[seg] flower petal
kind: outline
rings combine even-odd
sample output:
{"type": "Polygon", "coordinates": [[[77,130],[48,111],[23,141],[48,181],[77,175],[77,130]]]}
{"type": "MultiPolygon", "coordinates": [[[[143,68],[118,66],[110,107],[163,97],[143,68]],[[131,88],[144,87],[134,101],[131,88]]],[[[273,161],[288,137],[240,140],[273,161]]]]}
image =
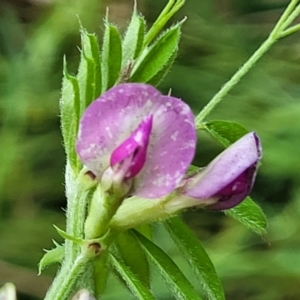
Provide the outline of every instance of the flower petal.
{"type": "Polygon", "coordinates": [[[145,163],[146,159],[147,147],[148,145],[152,127],[152,122],[153,118],[151,114],[145,118],[131,136],[125,140],[122,144],[115,149],[111,155],[110,164],[113,169],[122,169],[122,173],[124,173],[124,177],[128,179],[133,177],[137,175],[143,167],[145,163]],[[125,161],[128,160],[128,162],[125,161]]]}
{"type": "Polygon", "coordinates": [[[82,161],[96,176],[100,180],[103,173],[109,166],[111,154],[123,142],[130,137],[146,116],[153,115],[153,123],[149,143],[147,149],[147,156],[144,166],[134,179],[132,194],[145,198],[156,198],[161,197],[171,192],[183,177],[194,155],[196,140],[196,131],[194,125],[194,117],[188,105],[176,98],[162,95],[150,85],[134,83],[129,83],[116,86],[105,93],[88,107],[81,119],[76,147],[78,155],[82,161]]]}
{"type": "Polygon", "coordinates": [[[224,151],[211,162],[203,171],[192,178],[188,179],[188,182],[185,188],[185,194],[193,198],[202,199],[217,198],[217,202],[209,206],[211,209],[220,210],[231,208],[239,203],[251,192],[256,175],[258,161],[262,155],[260,140],[254,132],[251,132],[240,139],[224,151]]]}

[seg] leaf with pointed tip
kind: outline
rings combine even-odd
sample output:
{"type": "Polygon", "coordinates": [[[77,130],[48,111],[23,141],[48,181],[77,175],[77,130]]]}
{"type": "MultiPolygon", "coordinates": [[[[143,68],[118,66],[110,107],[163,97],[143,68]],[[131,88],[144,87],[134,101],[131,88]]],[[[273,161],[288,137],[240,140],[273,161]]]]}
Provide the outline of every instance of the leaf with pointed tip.
{"type": "Polygon", "coordinates": [[[61,237],[65,238],[64,239],[72,241],[78,244],[82,244],[83,243],[83,239],[81,238],[77,238],[71,235],[70,235],[66,232],[62,230],[55,225],[53,225],[53,226],[61,237]]]}
{"type": "Polygon", "coordinates": [[[166,221],[164,224],[167,230],[177,246],[185,258],[189,263],[200,282],[204,290],[207,295],[208,299],[213,300],[224,300],[225,298],[223,289],[219,278],[217,274],[213,264],[205,250],[198,239],[188,226],[181,221],[177,216],[166,221]]]}
{"type": "Polygon", "coordinates": [[[225,121],[218,120],[214,121],[210,121],[200,125],[200,128],[202,128],[205,130],[214,138],[224,146],[227,147],[249,132],[241,125],[237,123],[229,121],[225,121]]]}
{"type": "Polygon", "coordinates": [[[101,74],[100,57],[100,53],[97,39],[95,35],[89,33],[83,28],[81,28],[81,41],[82,45],[81,56],[77,77],[79,85],[80,93],[80,117],[88,105],[100,95],[102,87],[101,74]]]}
{"type": "Polygon", "coordinates": [[[62,261],[64,254],[64,246],[60,245],[54,241],[55,246],[56,247],[50,250],[45,250],[46,252],[42,258],[39,263],[38,270],[38,275],[40,275],[43,270],[48,266],[55,263],[59,263],[62,261]]]}
{"type": "Polygon", "coordinates": [[[102,51],[102,92],[103,92],[114,86],[120,75],[122,58],[122,50],[121,39],[120,34],[117,28],[106,20],[102,51]]]}
{"type": "Polygon", "coordinates": [[[145,252],[155,264],[166,281],[176,299],[183,299],[188,300],[192,299],[196,300],[201,298],[190,283],[185,276],[173,261],[165,252],[152,242],[140,233],[136,231],[131,231],[134,236],[136,237],[142,248],[145,252]]]}
{"type": "Polygon", "coordinates": [[[145,34],[145,19],[141,16],[138,15],[135,5],[131,20],[125,33],[125,35],[122,44],[122,69],[129,63],[132,61],[139,55],[142,48],[143,43],[145,34]]]}
{"type": "Polygon", "coordinates": [[[149,286],[150,281],[149,280],[149,267],[147,259],[145,254],[142,250],[139,244],[135,238],[127,231],[123,231],[125,232],[120,233],[116,239],[115,244],[120,256],[124,262],[138,278],[142,281],[145,286],[149,286]]]}
{"type": "Polygon", "coordinates": [[[61,122],[62,132],[66,154],[71,166],[75,171],[77,167],[77,155],[75,149],[75,143],[77,134],[79,118],[80,103],[79,88],[78,82],[76,78],[68,74],[67,69],[66,62],[64,59],[64,73],[62,86],[62,90],[60,102],[61,122]]]}
{"type": "Polygon", "coordinates": [[[255,203],[249,196],[245,200],[235,207],[228,210],[224,211],[225,214],[230,216],[244,225],[251,230],[260,235],[264,235],[266,234],[267,222],[266,217],[260,206],[255,203]]]}
{"type": "Polygon", "coordinates": [[[138,277],[136,277],[131,270],[122,260],[118,259],[111,253],[110,254],[110,259],[114,268],[120,275],[127,285],[128,288],[137,299],[146,300],[152,300],[156,299],[154,297],[149,290],[138,277]]]}
{"type": "Polygon", "coordinates": [[[135,226],[135,230],[136,230],[146,237],[147,238],[151,240],[152,240],[153,234],[153,230],[151,224],[141,224],[136,227],[135,226]]]}
{"type": "Polygon", "coordinates": [[[163,33],[156,41],[153,46],[144,50],[136,63],[131,75],[130,82],[144,82],[146,83],[151,82],[155,83],[159,83],[171,66],[177,53],[181,30],[181,23],[178,24],[163,33]]]}
{"type": "Polygon", "coordinates": [[[164,78],[167,75],[171,68],[176,58],[178,53],[178,49],[177,48],[169,59],[168,61],[160,71],[152,78],[148,81],[148,83],[154,86],[160,85],[159,84],[164,78]]]}

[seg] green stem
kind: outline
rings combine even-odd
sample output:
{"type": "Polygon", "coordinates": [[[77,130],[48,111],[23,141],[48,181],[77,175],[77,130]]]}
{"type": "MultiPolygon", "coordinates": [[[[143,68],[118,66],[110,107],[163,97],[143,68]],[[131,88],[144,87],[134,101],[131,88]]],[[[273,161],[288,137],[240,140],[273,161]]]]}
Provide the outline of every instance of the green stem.
{"type": "Polygon", "coordinates": [[[277,41],[269,37],[254,53],[244,65],[232,76],[230,80],[225,83],[217,93],[211,100],[196,117],[195,122],[196,127],[199,127],[205,118],[209,115],[216,105],[220,103],[223,99],[236,84],[244,77],[255,64],[270,48],[270,47],[277,41]]]}
{"type": "Polygon", "coordinates": [[[286,28],[285,24],[288,22],[286,22],[289,16],[293,11],[299,1],[300,0],[292,0],[287,7],[276,24],[270,35],[277,35],[278,31],[280,31],[286,28]],[[282,27],[284,26],[285,28],[282,27]]]}
{"type": "MultiPolygon", "coordinates": [[[[281,28],[281,32],[289,26],[298,16],[300,12],[300,5],[298,5],[290,14],[284,23],[281,28]]],[[[299,2],[299,0],[297,0],[294,2],[299,2]]]]}
{"type": "Polygon", "coordinates": [[[44,300],[59,300],[68,299],[68,296],[73,292],[73,288],[80,275],[84,272],[85,268],[86,268],[89,257],[83,255],[79,255],[75,260],[70,269],[66,269],[67,265],[63,266],[62,269],[54,281],[44,300]]]}
{"type": "Polygon", "coordinates": [[[185,1],[186,0],[169,0],[168,4],[166,6],[161,13],[146,35],[143,47],[143,49],[145,48],[154,40],[165,25],[176,12],[184,5],[185,1]]]}
{"type": "MultiPolygon", "coordinates": [[[[83,179],[83,174],[81,171],[81,175],[74,174],[74,172],[69,164],[67,162],[66,171],[66,192],[67,200],[68,204],[66,214],[66,232],[70,235],[79,238],[83,238],[83,233],[85,217],[87,204],[87,200],[89,195],[89,190],[83,186],[84,180],[80,181],[83,179]]],[[[79,246],[69,240],[65,240],[65,260],[67,264],[72,263],[78,255],[80,251],[79,246]]]]}
{"type": "MultiPolygon", "coordinates": [[[[77,238],[83,238],[83,230],[86,211],[87,201],[89,194],[89,190],[84,185],[83,171],[78,175],[72,168],[68,162],[66,168],[66,173],[65,177],[66,183],[66,193],[68,204],[66,214],[66,233],[77,238]]],[[[84,257],[80,256],[80,246],[70,240],[66,239],[65,242],[65,251],[63,263],[48,292],[45,299],[53,300],[54,299],[61,299],[59,300],[67,299],[67,297],[55,298],[56,294],[61,295],[67,295],[66,293],[71,289],[81,273],[79,270],[79,266],[83,265],[86,260],[84,257]],[[70,280],[70,284],[66,279],[70,280]],[[62,282],[66,282],[63,285],[62,282]]]]}
{"type": "MultiPolygon", "coordinates": [[[[195,118],[195,123],[196,127],[199,127],[203,121],[211,112],[223,99],[240,80],[253,68],[256,63],[270,48],[277,40],[289,33],[289,30],[283,31],[284,29],[288,27],[293,20],[300,14],[300,5],[296,6],[299,0],[292,0],[277,23],[267,39],[254,53],[242,67],[232,76],[230,80],[225,83],[217,93],[211,100],[195,118]]],[[[293,27],[291,29],[295,30],[299,27],[293,27]]]]}
{"type": "Polygon", "coordinates": [[[300,31],[300,24],[298,24],[296,25],[291,27],[285,30],[280,34],[280,38],[283,38],[288,36],[298,31],[300,31]]]}

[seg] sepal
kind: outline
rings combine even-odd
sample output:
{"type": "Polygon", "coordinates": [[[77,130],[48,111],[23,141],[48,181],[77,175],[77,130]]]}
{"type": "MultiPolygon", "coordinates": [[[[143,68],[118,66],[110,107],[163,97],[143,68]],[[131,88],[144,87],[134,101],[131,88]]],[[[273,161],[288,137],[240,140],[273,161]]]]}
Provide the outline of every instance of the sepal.
{"type": "Polygon", "coordinates": [[[69,240],[80,245],[82,245],[84,240],[82,238],[78,238],[68,234],[68,233],[62,230],[55,225],[52,226],[56,229],[56,230],[60,236],[67,240],[69,240]]]}
{"type": "Polygon", "coordinates": [[[43,270],[48,266],[55,263],[61,263],[62,260],[64,255],[64,246],[59,244],[55,241],[53,239],[53,242],[55,246],[56,247],[50,250],[43,250],[46,252],[40,261],[38,267],[38,275],[40,275],[43,270]]]}

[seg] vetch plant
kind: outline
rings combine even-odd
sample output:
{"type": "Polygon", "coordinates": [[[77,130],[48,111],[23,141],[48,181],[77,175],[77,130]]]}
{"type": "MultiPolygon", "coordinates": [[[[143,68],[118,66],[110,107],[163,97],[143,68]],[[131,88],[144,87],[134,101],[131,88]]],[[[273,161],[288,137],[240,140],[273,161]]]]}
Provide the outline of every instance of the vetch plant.
{"type": "Polygon", "coordinates": [[[110,218],[114,215],[127,194],[150,199],[158,198],[167,195],[173,191],[183,177],[189,166],[195,153],[196,133],[193,114],[188,106],[180,100],[173,97],[162,95],[150,85],[129,83],[116,86],[105,93],[88,107],[81,118],[76,148],[81,160],[99,183],[99,187],[102,191],[102,197],[106,198],[102,206],[98,200],[98,194],[92,198],[90,212],[85,224],[85,235],[88,239],[101,236],[109,227],[110,218]]]}
{"type": "Polygon", "coordinates": [[[144,18],[137,13],[136,5],[125,35],[121,36],[116,26],[106,16],[103,43],[101,52],[96,36],[81,28],[82,45],[79,69],[75,76],[68,73],[65,59],[61,99],[60,103],[62,131],[66,153],[65,181],[67,202],[65,231],[56,227],[57,231],[65,240],[63,245],[55,244],[55,248],[46,252],[40,263],[40,271],[52,262],[61,264],[56,277],[45,298],[49,300],[63,300],[75,295],[73,299],[100,299],[104,292],[109,274],[114,273],[121,277],[126,286],[137,299],[155,299],[157,292],[151,289],[149,261],[158,269],[165,280],[173,297],[177,299],[201,299],[202,295],[209,299],[224,299],[223,289],[212,262],[194,233],[180,220],[179,213],[191,207],[222,210],[260,235],[266,234],[266,220],[262,211],[249,197],[262,155],[261,141],[255,132],[249,132],[240,125],[229,121],[204,121],[211,111],[254,65],[263,54],[278,40],[300,29],[299,25],[290,25],[300,13],[300,1],[292,0],[268,38],[254,54],[222,88],[195,118],[189,106],[171,94],[163,95],[155,88],[170,69],[177,53],[181,30],[184,20],[163,31],[165,24],[184,4],[183,0],[170,0],[155,23],[147,33],[144,18]],[[160,221],[192,267],[199,282],[197,286],[193,286],[174,262],[160,247],[153,242],[151,224],[160,221]],[[197,130],[205,130],[226,149],[205,168],[190,165],[195,153],[197,130]]]}

